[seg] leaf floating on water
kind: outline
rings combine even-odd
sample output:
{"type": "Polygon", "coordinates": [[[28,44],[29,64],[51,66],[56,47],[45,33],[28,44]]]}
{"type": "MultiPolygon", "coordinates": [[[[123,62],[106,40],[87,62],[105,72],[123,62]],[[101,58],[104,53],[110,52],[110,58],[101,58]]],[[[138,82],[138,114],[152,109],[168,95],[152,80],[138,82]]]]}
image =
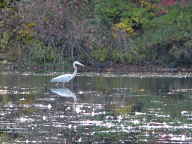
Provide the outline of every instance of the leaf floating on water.
{"type": "Polygon", "coordinates": [[[0,95],[4,95],[8,94],[9,91],[5,89],[0,89],[0,95]]]}
{"type": "Polygon", "coordinates": [[[146,90],[142,88],[137,90],[139,91],[137,92],[144,92],[146,90]]]}

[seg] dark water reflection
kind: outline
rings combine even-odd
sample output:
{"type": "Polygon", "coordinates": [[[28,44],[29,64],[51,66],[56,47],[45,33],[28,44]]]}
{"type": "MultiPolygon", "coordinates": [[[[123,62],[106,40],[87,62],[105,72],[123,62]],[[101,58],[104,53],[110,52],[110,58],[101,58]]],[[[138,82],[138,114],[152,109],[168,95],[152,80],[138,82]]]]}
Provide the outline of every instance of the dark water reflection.
{"type": "Polygon", "coordinates": [[[63,144],[80,143],[84,144],[89,143],[99,144],[114,143],[114,144],[135,143],[192,143],[192,78],[171,78],[167,77],[155,78],[138,78],[118,77],[82,76],[77,78],[65,86],[61,85],[57,86],[48,82],[51,76],[45,75],[34,75],[2,74],[0,77],[0,142],[15,143],[61,143],[63,144]]]}

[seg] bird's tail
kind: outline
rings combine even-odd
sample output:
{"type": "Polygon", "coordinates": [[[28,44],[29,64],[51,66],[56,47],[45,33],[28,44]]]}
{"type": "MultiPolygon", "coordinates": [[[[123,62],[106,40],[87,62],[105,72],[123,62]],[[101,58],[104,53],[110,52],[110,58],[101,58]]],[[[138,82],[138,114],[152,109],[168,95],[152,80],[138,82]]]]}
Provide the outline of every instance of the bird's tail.
{"type": "Polygon", "coordinates": [[[51,82],[55,82],[55,79],[54,78],[49,81],[51,82]]]}

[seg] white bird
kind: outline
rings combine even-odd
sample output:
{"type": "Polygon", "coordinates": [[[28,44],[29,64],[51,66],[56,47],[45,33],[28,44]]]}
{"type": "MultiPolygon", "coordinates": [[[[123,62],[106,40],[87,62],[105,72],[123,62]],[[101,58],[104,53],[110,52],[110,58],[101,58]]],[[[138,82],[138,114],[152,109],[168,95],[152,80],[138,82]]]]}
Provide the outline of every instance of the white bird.
{"type": "Polygon", "coordinates": [[[77,61],[74,61],[73,64],[74,72],[71,74],[64,74],[56,77],[50,80],[50,82],[60,82],[64,83],[68,82],[74,78],[76,76],[77,72],[77,66],[76,65],[84,66],[84,65],[77,61]]]}

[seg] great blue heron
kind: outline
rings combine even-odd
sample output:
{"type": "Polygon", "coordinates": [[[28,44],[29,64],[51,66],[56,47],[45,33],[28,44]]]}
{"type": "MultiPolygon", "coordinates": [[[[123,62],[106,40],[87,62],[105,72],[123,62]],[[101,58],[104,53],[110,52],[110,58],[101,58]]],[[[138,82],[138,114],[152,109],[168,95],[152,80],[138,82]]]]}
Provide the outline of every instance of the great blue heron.
{"type": "Polygon", "coordinates": [[[64,83],[68,82],[74,78],[76,76],[77,72],[77,66],[76,65],[84,66],[84,65],[77,61],[74,61],[73,64],[74,72],[71,74],[64,74],[56,77],[50,80],[50,82],[55,82],[59,83],[60,82],[64,83]]]}

